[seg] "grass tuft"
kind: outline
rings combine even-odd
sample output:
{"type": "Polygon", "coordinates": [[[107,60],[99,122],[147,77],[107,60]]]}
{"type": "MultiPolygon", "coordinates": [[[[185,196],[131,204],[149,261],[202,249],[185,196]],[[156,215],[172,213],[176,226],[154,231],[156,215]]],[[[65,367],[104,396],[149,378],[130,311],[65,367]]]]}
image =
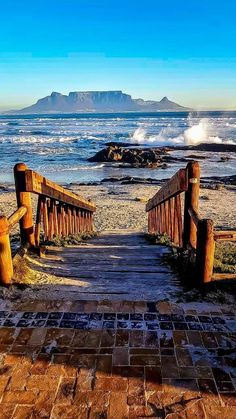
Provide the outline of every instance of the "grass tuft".
{"type": "Polygon", "coordinates": [[[65,247],[71,245],[77,245],[82,243],[83,241],[91,239],[97,236],[97,232],[92,232],[90,233],[83,233],[75,235],[69,235],[64,237],[60,237],[55,235],[51,241],[47,240],[43,241],[42,239],[41,243],[42,245],[53,246],[58,246],[65,247]]]}

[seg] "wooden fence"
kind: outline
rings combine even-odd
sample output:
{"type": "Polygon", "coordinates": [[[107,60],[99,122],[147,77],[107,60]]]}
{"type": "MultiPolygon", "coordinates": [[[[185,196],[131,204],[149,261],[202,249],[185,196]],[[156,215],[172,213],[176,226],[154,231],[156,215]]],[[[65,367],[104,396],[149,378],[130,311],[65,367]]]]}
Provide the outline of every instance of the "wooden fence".
{"type": "Polygon", "coordinates": [[[148,213],[148,231],[152,234],[162,234],[166,233],[170,238],[173,244],[185,249],[193,250],[195,257],[195,275],[199,283],[206,283],[217,279],[236,278],[236,274],[217,274],[213,272],[215,247],[215,241],[224,240],[236,241],[236,231],[215,231],[212,219],[202,219],[198,213],[199,201],[200,177],[200,168],[198,162],[193,162],[188,164],[185,169],[180,169],[148,202],[145,209],[148,213]],[[182,205],[181,194],[184,193],[184,207],[182,212],[182,205]]]}
{"type": "Polygon", "coordinates": [[[50,240],[55,236],[64,237],[81,233],[93,231],[93,214],[96,210],[95,205],[90,201],[62,187],[33,171],[28,169],[24,163],[20,163],[15,166],[14,171],[17,203],[18,209],[8,218],[4,216],[0,216],[0,283],[8,285],[12,282],[13,274],[13,266],[10,242],[10,232],[13,226],[18,222],[20,223],[20,230],[21,244],[35,249],[40,246],[40,238],[42,234],[44,240],[50,240]],[[33,219],[33,213],[31,199],[31,193],[38,194],[38,200],[35,226],[33,219]]]}

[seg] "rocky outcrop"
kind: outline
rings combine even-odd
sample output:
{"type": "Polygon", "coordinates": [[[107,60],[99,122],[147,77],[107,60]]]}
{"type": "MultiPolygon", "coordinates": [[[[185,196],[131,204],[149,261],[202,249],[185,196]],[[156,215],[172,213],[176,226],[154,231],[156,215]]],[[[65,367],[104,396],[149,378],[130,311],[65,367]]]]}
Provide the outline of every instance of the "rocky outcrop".
{"type": "Polygon", "coordinates": [[[165,168],[166,166],[165,157],[169,150],[167,147],[153,148],[131,148],[116,146],[108,146],[108,147],[98,152],[92,157],[87,160],[93,162],[113,162],[120,163],[134,167],[147,167],[154,168],[161,167],[165,168]]]}

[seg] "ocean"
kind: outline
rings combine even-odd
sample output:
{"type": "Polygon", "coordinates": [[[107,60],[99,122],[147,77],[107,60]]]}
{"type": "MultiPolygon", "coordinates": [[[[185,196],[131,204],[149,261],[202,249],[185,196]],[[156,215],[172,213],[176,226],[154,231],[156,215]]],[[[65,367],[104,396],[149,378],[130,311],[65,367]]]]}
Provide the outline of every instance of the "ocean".
{"type": "MultiPolygon", "coordinates": [[[[90,163],[86,160],[104,147],[106,143],[111,141],[131,143],[135,145],[144,144],[145,146],[184,145],[197,144],[203,142],[236,144],[236,112],[186,112],[176,113],[161,112],[155,113],[78,114],[28,115],[0,115],[0,149],[1,153],[0,176],[0,183],[13,182],[12,169],[17,162],[24,162],[32,169],[36,170],[52,180],[65,184],[72,182],[96,182],[108,177],[127,176],[150,177],[154,179],[161,179],[170,177],[179,167],[183,167],[184,163],[171,164],[167,169],[121,168],[115,165],[100,163],[90,163]]],[[[206,154],[210,158],[201,161],[202,176],[220,176],[236,174],[236,153],[227,153],[230,159],[221,163],[220,158],[226,153],[207,153],[199,152],[200,156],[206,154]]],[[[171,155],[182,156],[189,156],[194,151],[174,151],[171,155]]]]}

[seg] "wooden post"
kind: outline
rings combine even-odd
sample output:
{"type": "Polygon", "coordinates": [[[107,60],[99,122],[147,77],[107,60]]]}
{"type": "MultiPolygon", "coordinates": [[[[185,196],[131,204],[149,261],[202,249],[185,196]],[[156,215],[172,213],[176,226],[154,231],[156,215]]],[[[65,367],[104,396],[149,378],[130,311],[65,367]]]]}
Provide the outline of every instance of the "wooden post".
{"type": "Polygon", "coordinates": [[[53,200],[53,225],[54,235],[57,236],[58,236],[59,231],[58,224],[58,206],[55,200],[53,200]]]}
{"type": "Polygon", "coordinates": [[[196,248],[197,240],[197,230],[195,225],[188,212],[191,207],[196,211],[198,211],[199,196],[200,182],[200,168],[198,162],[191,162],[193,163],[188,163],[187,167],[188,181],[188,189],[185,193],[184,221],[183,244],[184,247],[187,248],[189,244],[194,249],[196,248]]]}
{"type": "Polygon", "coordinates": [[[39,248],[40,242],[40,231],[41,221],[41,217],[43,210],[43,202],[41,194],[38,199],[37,211],[36,216],[35,233],[35,240],[36,246],[38,246],[39,248]]]}
{"type": "Polygon", "coordinates": [[[15,183],[17,203],[18,207],[25,206],[27,209],[27,211],[20,221],[20,232],[22,245],[27,243],[34,248],[35,244],[34,230],[33,221],[33,216],[31,200],[31,196],[30,192],[26,192],[26,184],[25,173],[28,168],[24,163],[20,163],[14,166],[14,171],[15,183]]]}
{"type": "Polygon", "coordinates": [[[13,275],[13,267],[11,251],[9,233],[9,225],[8,220],[5,216],[1,216],[0,219],[0,283],[4,285],[8,285],[11,284],[13,275]]]}
{"type": "Polygon", "coordinates": [[[179,237],[178,242],[180,247],[184,246],[183,245],[183,235],[182,220],[181,203],[181,199],[180,195],[178,195],[175,197],[176,203],[177,216],[178,230],[179,237]]]}
{"type": "Polygon", "coordinates": [[[204,219],[199,221],[198,225],[197,234],[196,262],[196,275],[197,281],[201,284],[209,282],[212,280],[214,261],[215,243],[214,236],[214,232],[213,221],[209,219],[204,219]]]}

